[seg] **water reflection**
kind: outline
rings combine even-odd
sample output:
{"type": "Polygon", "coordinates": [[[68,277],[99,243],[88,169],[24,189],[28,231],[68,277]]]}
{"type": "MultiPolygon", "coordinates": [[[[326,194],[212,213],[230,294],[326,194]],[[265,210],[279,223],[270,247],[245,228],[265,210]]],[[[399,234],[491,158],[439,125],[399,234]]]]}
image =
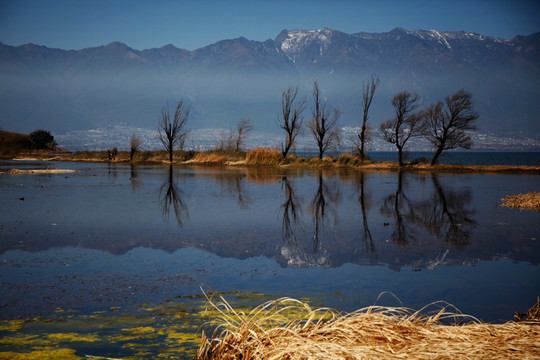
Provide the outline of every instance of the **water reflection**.
{"type": "Polygon", "coordinates": [[[443,264],[472,263],[485,259],[504,257],[536,264],[540,259],[538,214],[492,207],[501,192],[519,192],[535,180],[531,177],[505,177],[472,175],[424,174],[405,172],[374,173],[276,169],[246,169],[196,168],[103,164],[69,177],[5,176],[0,179],[4,205],[0,210],[0,253],[14,249],[37,251],[55,247],[78,246],[121,254],[137,247],[150,247],[171,252],[183,247],[197,247],[224,257],[242,258],[261,256],[273,258],[283,266],[304,267],[310,266],[337,267],[345,263],[370,264],[384,264],[397,271],[404,266],[428,268],[443,264]],[[500,183],[497,192],[490,192],[485,185],[486,179],[500,183]],[[172,215],[177,221],[168,221],[172,215]],[[144,205],[158,203],[153,207],[144,205]]]}
{"type": "Polygon", "coordinates": [[[214,178],[218,184],[220,188],[222,193],[235,197],[236,197],[237,203],[240,209],[246,210],[249,209],[253,201],[250,197],[245,188],[245,176],[232,172],[234,173],[218,173],[214,178]]]}
{"type": "Polygon", "coordinates": [[[309,210],[312,215],[314,227],[313,232],[313,251],[315,252],[319,250],[320,242],[320,232],[325,227],[325,223],[329,221],[331,226],[337,225],[338,221],[337,209],[341,196],[341,194],[338,182],[335,182],[331,185],[324,183],[322,171],[318,173],[318,183],[317,190],[310,205],[309,210]]]}
{"type": "Polygon", "coordinates": [[[476,223],[473,217],[475,211],[468,208],[472,198],[470,189],[466,188],[457,191],[450,188],[444,189],[439,180],[438,175],[432,173],[430,176],[433,187],[433,193],[426,198],[418,200],[411,200],[406,194],[406,177],[411,175],[399,171],[396,191],[385,198],[381,208],[383,214],[394,219],[392,239],[395,243],[401,246],[407,246],[411,241],[417,242],[417,237],[425,238],[425,233],[422,229],[434,237],[461,248],[466,247],[469,243],[469,239],[476,223]],[[415,230],[415,226],[421,228],[415,230]]]}
{"type": "Polygon", "coordinates": [[[132,191],[135,192],[139,190],[142,186],[142,181],[138,180],[139,174],[139,169],[136,165],[130,164],[130,182],[132,191]]]}
{"type": "Polygon", "coordinates": [[[159,194],[159,201],[163,218],[168,219],[172,208],[175,217],[179,226],[182,227],[186,218],[189,218],[188,208],[182,198],[184,195],[182,191],[174,181],[173,172],[173,166],[170,164],[168,172],[168,180],[161,186],[159,194]]]}
{"type": "MultiPolygon", "coordinates": [[[[394,229],[391,236],[394,243],[403,246],[409,244],[410,240],[415,240],[411,226],[416,218],[415,209],[413,205],[403,190],[405,172],[399,171],[396,191],[385,198],[381,208],[381,212],[390,217],[394,217],[394,229]]],[[[390,225],[389,223],[385,223],[385,225],[390,225]]]]}
{"type": "Polygon", "coordinates": [[[376,249],[371,232],[369,226],[368,217],[367,213],[368,213],[370,207],[369,196],[367,195],[366,188],[365,173],[361,172],[357,183],[358,203],[359,203],[362,215],[362,241],[364,252],[376,256],[376,249]]]}
{"type": "Polygon", "coordinates": [[[420,216],[424,223],[425,228],[432,234],[438,238],[444,238],[445,241],[459,247],[465,247],[469,244],[469,240],[473,229],[477,223],[473,217],[475,211],[468,208],[472,198],[471,191],[467,188],[457,191],[450,189],[444,190],[436,174],[432,174],[431,177],[434,189],[434,192],[431,199],[417,205],[420,216]]]}
{"type": "Polygon", "coordinates": [[[282,240],[287,243],[297,244],[297,240],[295,232],[297,226],[302,229],[301,221],[300,218],[302,214],[302,205],[299,198],[296,196],[296,192],[294,186],[287,176],[283,176],[281,183],[281,186],[285,193],[285,202],[281,205],[282,213],[282,240]]]}

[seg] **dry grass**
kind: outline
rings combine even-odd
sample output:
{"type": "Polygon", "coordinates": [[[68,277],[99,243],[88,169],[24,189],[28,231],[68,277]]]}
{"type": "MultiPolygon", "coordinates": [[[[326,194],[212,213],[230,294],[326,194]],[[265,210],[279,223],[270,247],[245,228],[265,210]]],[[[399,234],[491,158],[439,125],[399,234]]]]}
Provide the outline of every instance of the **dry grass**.
{"type": "Polygon", "coordinates": [[[246,157],[246,164],[253,165],[279,165],[283,161],[283,157],[280,151],[275,149],[267,148],[257,148],[248,151],[246,157]]]}
{"type": "Polygon", "coordinates": [[[194,158],[190,161],[198,164],[200,164],[224,163],[228,161],[228,158],[226,154],[222,152],[201,152],[196,154],[194,158]]]}
{"type": "Polygon", "coordinates": [[[540,211],[540,192],[531,192],[524,194],[508,195],[501,199],[501,206],[506,207],[522,209],[529,210],[540,211]]]}
{"type": "Polygon", "coordinates": [[[291,359],[429,359],[477,358],[494,359],[534,359],[540,357],[540,327],[523,323],[487,324],[457,312],[448,312],[449,308],[458,311],[446,303],[435,303],[419,311],[403,308],[372,306],[344,315],[330,309],[313,309],[301,301],[285,298],[267,302],[248,312],[242,312],[234,309],[221,297],[218,303],[210,302],[218,316],[212,325],[217,326],[210,339],[204,334],[197,356],[198,360],[225,359],[291,359]],[[429,308],[437,308],[430,316],[429,308]],[[442,325],[450,321],[455,325],[442,325]],[[458,321],[465,324],[456,325],[458,321]]]}

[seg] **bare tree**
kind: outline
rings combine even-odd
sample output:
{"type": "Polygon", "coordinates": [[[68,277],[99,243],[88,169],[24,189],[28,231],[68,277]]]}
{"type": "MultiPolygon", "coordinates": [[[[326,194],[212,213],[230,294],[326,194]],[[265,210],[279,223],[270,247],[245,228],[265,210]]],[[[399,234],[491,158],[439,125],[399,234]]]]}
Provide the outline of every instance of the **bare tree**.
{"type": "Polygon", "coordinates": [[[237,130],[235,136],[234,142],[235,146],[235,151],[240,151],[244,144],[244,143],[247,133],[253,130],[253,128],[250,122],[250,118],[242,118],[238,124],[237,125],[237,130]]]}
{"type": "Polygon", "coordinates": [[[276,121],[282,130],[283,129],[286,133],[285,144],[281,143],[281,151],[284,158],[286,157],[289,151],[294,145],[297,136],[300,132],[303,120],[301,116],[302,112],[305,110],[306,102],[305,98],[296,102],[296,98],[298,93],[298,87],[294,88],[289,88],[282,93],[282,112],[278,116],[276,121]]]}
{"type": "Polygon", "coordinates": [[[189,117],[190,107],[180,99],[177,105],[172,122],[170,118],[168,104],[163,107],[160,120],[158,124],[158,130],[160,139],[163,145],[169,154],[169,161],[173,163],[173,153],[175,148],[182,149],[188,132],[185,128],[189,117]]]}
{"type": "Polygon", "coordinates": [[[133,161],[134,156],[137,151],[139,151],[144,141],[144,140],[133,133],[132,134],[130,141],[130,160],[133,161]]]}
{"type": "Polygon", "coordinates": [[[435,152],[431,162],[431,167],[435,164],[438,158],[444,150],[459,148],[464,148],[469,149],[472,145],[472,139],[467,133],[468,130],[474,130],[477,128],[472,124],[480,116],[474,111],[470,93],[463,89],[450,97],[446,97],[444,103],[440,101],[436,104],[429,107],[425,113],[425,121],[424,136],[431,142],[435,148],[435,152]]]}
{"type": "Polygon", "coordinates": [[[235,134],[233,130],[229,130],[226,132],[224,131],[221,135],[218,144],[216,148],[217,150],[226,151],[234,151],[235,149],[235,134]]]}
{"type": "Polygon", "coordinates": [[[324,152],[330,148],[336,147],[339,145],[341,136],[337,123],[341,114],[339,110],[335,109],[332,118],[330,115],[330,111],[328,108],[327,102],[322,100],[319,88],[317,82],[315,81],[312,95],[314,103],[314,106],[312,110],[312,118],[309,120],[307,125],[317,144],[318,150],[318,155],[319,159],[323,159],[324,152]]]}
{"type": "Polygon", "coordinates": [[[371,105],[373,98],[375,92],[380,83],[380,79],[372,75],[369,81],[363,85],[362,97],[363,113],[362,125],[360,133],[358,135],[358,143],[357,151],[360,156],[361,160],[363,161],[365,157],[365,145],[368,139],[369,131],[368,124],[367,126],[369,109],[371,105]]]}
{"type": "Polygon", "coordinates": [[[397,94],[392,101],[395,111],[395,118],[384,122],[380,126],[383,139],[388,142],[395,145],[398,151],[398,160],[399,166],[403,166],[403,149],[407,141],[412,137],[420,135],[422,128],[423,116],[420,111],[415,113],[413,112],[418,108],[419,96],[416,94],[413,95],[406,91],[397,94]]]}

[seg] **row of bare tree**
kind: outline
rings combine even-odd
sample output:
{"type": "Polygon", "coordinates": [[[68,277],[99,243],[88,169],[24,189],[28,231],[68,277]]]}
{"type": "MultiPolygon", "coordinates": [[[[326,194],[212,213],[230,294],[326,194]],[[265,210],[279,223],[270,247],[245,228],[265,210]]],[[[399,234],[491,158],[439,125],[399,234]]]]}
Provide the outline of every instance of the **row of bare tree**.
{"type": "Polygon", "coordinates": [[[444,102],[440,101],[433,105],[429,106],[427,110],[417,110],[419,106],[419,94],[412,94],[406,91],[397,94],[392,101],[395,111],[395,118],[384,122],[380,126],[382,137],[385,141],[395,145],[398,151],[398,165],[403,166],[403,149],[410,138],[423,135],[433,146],[435,150],[431,165],[435,164],[438,158],[444,150],[460,148],[470,148],[473,143],[468,131],[476,129],[474,122],[480,116],[474,111],[470,93],[462,89],[453,95],[445,98],[444,102]]]}
{"type": "MultiPolygon", "coordinates": [[[[470,148],[473,143],[468,131],[477,129],[473,123],[480,116],[473,109],[473,105],[470,93],[462,89],[455,94],[430,106],[424,111],[418,110],[420,97],[405,91],[399,93],[391,100],[396,114],[393,119],[383,122],[380,126],[380,134],[384,140],[394,145],[398,151],[398,164],[403,167],[403,150],[408,140],[413,137],[423,136],[433,145],[435,152],[430,165],[435,164],[443,151],[458,148],[470,148]]],[[[313,101],[312,116],[306,126],[313,136],[317,145],[319,158],[322,159],[325,151],[338,145],[341,138],[337,122],[341,112],[335,108],[332,117],[326,100],[322,102],[318,85],[315,81],[312,95],[313,101]]],[[[305,108],[305,99],[296,101],[298,89],[288,88],[282,95],[282,113],[278,117],[278,124],[286,133],[285,141],[281,146],[284,158],[294,145],[295,140],[301,129],[303,119],[301,115],[305,108]]],[[[363,114],[360,130],[355,141],[356,152],[363,161],[366,156],[366,146],[371,134],[368,122],[369,118],[369,112],[375,92],[380,83],[380,79],[372,76],[370,80],[363,85],[362,98],[363,114]]]]}
{"type": "MultiPolygon", "coordinates": [[[[403,151],[409,139],[423,135],[433,146],[435,150],[431,165],[435,164],[443,151],[458,148],[470,148],[472,141],[468,131],[477,129],[473,123],[480,116],[473,109],[471,94],[467,91],[462,90],[430,106],[425,110],[419,110],[420,102],[419,95],[404,91],[397,94],[392,100],[395,114],[394,118],[380,124],[380,136],[386,141],[394,145],[398,152],[398,164],[403,167],[403,151]]],[[[306,127],[313,137],[317,146],[319,160],[322,159],[326,151],[338,147],[341,140],[341,134],[337,123],[341,115],[341,110],[331,108],[327,99],[322,97],[317,81],[315,81],[312,93],[313,105],[311,109],[311,115],[306,127]]],[[[290,87],[282,93],[281,112],[277,116],[276,123],[285,133],[285,141],[281,143],[281,152],[284,158],[295,145],[297,137],[301,132],[304,119],[302,115],[306,108],[306,99],[298,98],[298,87],[294,88],[290,87]]],[[[189,117],[190,107],[181,99],[178,103],[172,119],[169,114],[168,104],[163,108],[158,126],[160,140],[169,154],[169,161],[173,162],[173,149],[183,147],[187,135],[186,124],[189,117]]],[[[366,157],[367,142],[373,134],[368,123],[370,109],[375,92],[380,83],[379,78],[372,76],[363,86],[361,103],[363,107],[362,122],[355,143],[356,152],[363,161],[366,157]]],[[[244,118],[238,123],[236,131],[231,131],[228,137],[221,139],[220,150],[240,151],[248,132],[253,129],[249,118],[244,118]]]]}

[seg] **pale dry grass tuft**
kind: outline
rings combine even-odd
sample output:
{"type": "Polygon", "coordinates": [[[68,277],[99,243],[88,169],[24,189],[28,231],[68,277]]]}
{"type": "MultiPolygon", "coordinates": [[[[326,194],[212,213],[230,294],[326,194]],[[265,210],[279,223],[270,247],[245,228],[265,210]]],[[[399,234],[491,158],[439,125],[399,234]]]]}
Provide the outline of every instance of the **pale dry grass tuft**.
{"type": "Polygon", "coordinates": [[[210,339],[203,333],[202,342],[197,355],[198,360],[225,359],[229,360],[272,359],[388,359],[445,359],[462,358],[475,359],[479,358],[500,359],[531,359],[540,357],[540,327],[519,323],[491,324],[482,323],[474,318],[457,312],[448,312],[449,308],[458,311],[446,303],[438,302],[418,311],[400,307],[371,306],[343,315],[332,309],[312,309],[308,304],[294,299],[284,298],[265,303],[248,312],[236,311],[221,296],[218,303],[208,300],[218,315],[210,324],[216,327],[210,339]],[[431,315],[426,315],[430,308],[438,309],[431,315]],[[455,325],[442,325],[450,321],[455,325]],[[464,324],[457,326],[458,320],[464,324]]]}
{"type": "Polygon", "coordinates": [[[255,148],[247,152],[246,159],[246,163],[252,165],[277,165],[281,163],[283,159],[281,152],[275,149],[267,148],[255,148]]]}
{"type": "Polygon", "coordinates": [[[501,205],[504,207],[508,207],[529,210],[540,211],[540,192],[531,192],[524,194],[508,195],[501,199],[501,205]]]}
{"type": "Polygon", "coordinates": [[[202,153],[197,153],[193,159],[192,158],[192,162],[197,163],[224,163],[228,161],[228,157],[223,153],[215,152],[200,152],[202,153]]]}

